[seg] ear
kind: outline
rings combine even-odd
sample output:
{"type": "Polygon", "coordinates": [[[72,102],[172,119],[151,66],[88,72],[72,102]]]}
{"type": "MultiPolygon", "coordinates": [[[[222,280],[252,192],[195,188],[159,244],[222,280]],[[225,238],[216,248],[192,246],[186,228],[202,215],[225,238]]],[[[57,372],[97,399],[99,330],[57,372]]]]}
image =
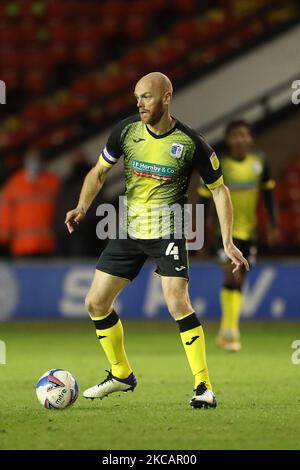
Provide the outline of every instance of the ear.
{"type": "Polygon", "coordinates": [[[169,105],[171,101],[172,95],[168,90],[167,92],[165,92],[163,100],[163,102],[165,105],[169,105]]]}

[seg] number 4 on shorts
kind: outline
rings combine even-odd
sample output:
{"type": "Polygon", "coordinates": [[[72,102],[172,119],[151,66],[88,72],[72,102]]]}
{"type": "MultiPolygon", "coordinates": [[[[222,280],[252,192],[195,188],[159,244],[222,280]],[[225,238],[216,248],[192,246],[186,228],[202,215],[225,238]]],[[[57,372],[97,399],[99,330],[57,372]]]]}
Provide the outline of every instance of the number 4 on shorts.
{"type": "Polygon", "coordinates": [[[179,259],[179,253],[178,246],[176,246],[174,242],[170,242],[167,247],[165,254],[168,256],[168,255],[172,255],[176,261],[177,260],[179,259]]]}

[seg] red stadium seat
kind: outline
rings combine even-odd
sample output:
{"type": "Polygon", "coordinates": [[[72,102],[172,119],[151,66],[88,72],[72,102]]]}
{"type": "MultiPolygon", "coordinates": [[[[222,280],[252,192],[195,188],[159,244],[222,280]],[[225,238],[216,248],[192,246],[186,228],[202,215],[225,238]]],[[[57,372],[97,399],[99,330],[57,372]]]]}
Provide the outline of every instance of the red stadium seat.
{"type": "Polygon", "coordinates": [[[127,14],[127,8],[128,8],[127,4],[128,3],[121,0],[106,0],[105,4],[102,7],[102,14],[105,18],[105,16],[109,16],[117,18],[125,18],[127,14]]]}
{"type": "Polygon", "coordinates": [[[181,14],[188,14],[188,15],[192,14],[196,14],[198,13],[199,3],[195,0],[173,0],[173,4],[175,9],[176,10],[181,14]]]}
{"type": "Polygon", "coordinates": [[[48,79],[48,75],[47,70],[45,70],[39,67],[40,68],[30,68],[27,72],[22,82],[25,90],[32,94],[41,94],[46,90],[48,79]]]}
{"type": "Polygon", "coordinates": [[[121,26],[120,22],[118,18],[112,15],[105,15],[101,20],[101,26],[99,25],[100,30],[103,38],[109,38],[115,36],[120,32],[121,26]]]}
{"type": "Polygon", "coordinates": [[[47,17],[54,18],[67,18],[71,16],[73,16],[72,4],[73,3],[68,0],[60,1],[52,0],[47,4],[47,8],[46,13],[47,13],[47,17]]]}
{"type": "Polygon", "coordinates": [[[202,58],[203,62],[208,63],[210,63],[214,61],[219,57],[226,52],[227,48],[227,47],[226,43],[219,43],[205,48],[202,53],[202,58]]]}
{"type": "Polygon", "coordinates": [[[1,66],[5,65],[5,68],[15,69],[16,70],[20,69],[20,64],[22,56],[18,51],[9,46],[5,46],[0,48],[0,62],[1,66]]]}
{"type": "Polygon", "coordinates": [[[45,54],[45,52],[43,48],[31,48],[26,50],[26,54],[24,58],[23,59],[23,63],[24,67],[28,69],[37,68],[41,69],[41,71],[45,71],[50,69],[52,66],[52,59],[51,55],[45,54]]]}
{"type": "Polygon", "coordinates": [[[35,17],[39,19],[46,15],[46,2],[34,2],[31,0],[23,0],[20,5],[20,15],[23,17],[35,17]]]}
{"type": "Polygon", "coordinates": [[[36,145],[41,149],[46,149],[50,147],[55,147],[61,145],[68,140],[74,138],[78,131],[78,127],[74,125],[68,125],[70,126],[61,127],[55,130],[40,138],[36,141],[36,145]]]}
{"type": "Polygon", "coordinates": [[[72,4],[72,8],[73,15],[75,18],[88,19],[95,19],[102,16],[103,2],[94,2],[86,1],[84,2],[76,0],[71,0],[72,4]]]}
{"type": "Polygon", "coordinates": [[[127,9],[128,21],[132,15],[142,17],[146,20],[147,19],[148,20],[150,16],[151,16],[159,9],[159,5],[155,2],[151,2],[151,8],[149,8],[149,3],[144,1],[145,0],[136,0],[128,3],[128,11],[127,9]]]}
{"type": "Polygon", "coordinates": [[[133,15],[128,18],[128,20],[124,23],[123,28],[123,30],[127,38],[131,39],[132,40],[145,40],[149,33],[148,29],[149,25],[148,19],[143,16],[133,15]]]}
{"type": "Polygon", "coordinates": [[[52,60],[53,64],[58,63],[62,63],[66,62],[70,55],[70,49],[69,45],[63,42],[53,42],[48,50],[48,53],[52,60]]]}
{"type": "Polygon", "coordinates": [[[82,95],[87,97],[90,99],[94,99],[98,97],[99,95],[99,91],[101,88],[101,81],[97,75],[87,75],[82,77],[75,82],[72,87],[72,95],[74,96],[78,95],[80,96],[82,95]]]}
{"type": "Polygon", "coordinates": [[[196,19],[186,19],[175,24],[173,28],[172,27],[171,36],[174,38],[181,39],[186,41],[190,44],[192,44],[196,42],[198,42],[198,37],[200,29],[200,24],[198,20],[196,19]]]}
{"type": "Polygon", "coordinates": [[[128,104],[128,97],[129,96],[125,95],[118,98],[111,100],[108,105],[106,109],[108,115],[116,115],[120,113],[128,104]]]}
{"type": "Polygon", "coordinates": [[[290,157],[285,164],[283,170],[283,177],[291,177],[288,175],[299,174],[300,172],[300,154],[294,153],[296,154],[291,155],[290,157]]]}
{"type": "Polygon", "coordinates": [[[275,189],[276,199],[280,207],[285,208],[288,203],[289,197],[288,192],[288,188],[285,182],[277,182],[275,189]]]}
{"type": "Polygon", "coordinates": [[[287,186],[287,196],[289,203],[291,203],[295,201],[300,201],[300,180],[298,180],[292,183],[290,181],[287,186]]]}
{"type": "Polygon", "coordinates": [[[142,64],[144,64],[147,51],[147,48],[143,46],[136,46],[126,51],[126,52],[121,60],[121,64],[124,66],[132,66],[142,64]]]}
{"type": "Polygon", "coordinates": [[[6,86],[7,91],[12,91],[18,88],[19,84],[19,75],[18,70],[7,67],[5,67],[0,73],[1,80],[3,80],[6,86]]]}
{"type": "Polygon", "coordinates": [[[53,42],[54,43],[58,42],[69,43],[74,43],[75,39],[74,34],[74,28],[73,23],[69,22],[70,23],[67,23],[60,19],[56,18],[49,22],[49,31],[50,37],[53,42]]]}
{"type": "Polygon", "coordinates": [[[126,78],[123,77],[121,73],[117,75],[113,76],[106,76],[101,83],[100,88],[102,95],[106,98],[112,95],[121,93],[126,87],[126,78]]]}
{"type": "Polygon", "coordinates": [[[91,101],[88,96],[81,94],[75,94],[77,95],[72,95],[72,115],[75,115],[83,112],[86,111],[91,101]]]}
{"type": "Polygon", "coordinates": [[[44,119],[46,107],[46,103],[40,101],[38,102],[29,103],[24,109],[21,115],[22,119],[25,121],[42,122],[44,119]]]}
{"type": "Polygon", "coordinates": [[[39,26],[35,21],[36,20],[29,18],[25,18],[27,19],[22,19],[22,22],[20,22],[19,29],[19,36],[20,40],[24,43],[34,43],[36,36],[36,32],[39,26]]]}
{"type": "Polygon", "coordinates": [[[76,42],[89,41],[93,43],[97,43],[103,36],[103,33],[101,29],[101,24],[100,24],[94,20],[80,20],[73,23],[73,30],[74,38],[76,42]]]}
{"type": "Polygon", "coordinates": [[[28,122],[19,123],[17,128],[12,130],[6,130],[4,137],[4,141],[2,141],[3,145],[6,149],[13,149],[24,145],[31,141],[31,140],[37,136],[37,127],[34,123],[28,122]]]}
{"type": "Polygon", "coordinates": [[[7,22],[0,21],[0,44],[4,46],[15,47],[15,46],[18,42],[19,35],[19,31],[20,29],[18,25],[14,24],[10,24],[7,22]]]}
{"type": "Polygon", "coordinates": [[[91,43],[90,41],[81,41],[76,47],[74,53],[74,58],[77,63],[83,66],[90,66],[94,65],[97,61],[97,52],[98,50],[96,45],[91,43]]]}

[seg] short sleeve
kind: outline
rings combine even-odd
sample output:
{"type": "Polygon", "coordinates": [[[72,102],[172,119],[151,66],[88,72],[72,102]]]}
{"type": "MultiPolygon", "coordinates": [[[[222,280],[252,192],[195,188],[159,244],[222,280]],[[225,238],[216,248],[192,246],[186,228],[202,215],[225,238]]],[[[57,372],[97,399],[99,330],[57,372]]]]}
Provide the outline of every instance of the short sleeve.
{"type": "Polygon", "coordinates": [[[107,167],[110,167],[114,165],[122,155],[123,153],[121,142],[121,134],[124,126],[122,124],[124,123],[119,123],[114,127],[109,136],[105,147],[101,153],[99,159],[102,164],[107,167]]]}
{"type": "Polygon", "coordinates": [[[271,176],[269,166],[266,160],[264,160],[263,165],[262,175],[261,180],[261,189],[266,190],[271,190],[275,188],[275,181],[271,176]]]}
{"type": "Polygon", "coordinates": [[[223,179],[221,167],[218,157],[213,149],[205,140],[201,135],[197,135],[196,143],[196,147],[194,155],[194,168],[198,171],[204,182],[207,187],[211,190],[216,188],[223,183],[223,179]]]}

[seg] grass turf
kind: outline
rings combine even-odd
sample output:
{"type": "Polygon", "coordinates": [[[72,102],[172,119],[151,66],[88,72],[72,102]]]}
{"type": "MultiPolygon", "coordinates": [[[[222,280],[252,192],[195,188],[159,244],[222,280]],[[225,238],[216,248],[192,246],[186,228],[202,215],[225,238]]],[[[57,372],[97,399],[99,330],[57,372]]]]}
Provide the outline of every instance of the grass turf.
{"type": "Polygon", "coordinates": [[[74,406],[63,411],[46,410],[38,403],[35,393],[35,382],[46,370],[52,368],[64,368],[71,371],[78,381],[80,392],[104,378],[104,369],[108,367],[94,333],[92,324],[85,322],[34,322],[2,324],[0,328],[0,337],[7,344],[7,364],[0,367],[0,449],[237,449],[300,449],[300,390],[299,385],[300,367],[291,363],[291,341],[300,338],[299,324],[248,324],[243,327],[243,351],[237,354],[224,353],[213,344],[217,325],[208,323],[206,330],[208,357],[210,373],[218,400],[218,408],[214,410],[192,410],[188,404],[192,394],[193,382],[178,335],[177,328],[173,323],[125,322],[127,352],[139,382],[136,392],[111,396],[103,400],[88,401],[80,396],[74,406]]]}

